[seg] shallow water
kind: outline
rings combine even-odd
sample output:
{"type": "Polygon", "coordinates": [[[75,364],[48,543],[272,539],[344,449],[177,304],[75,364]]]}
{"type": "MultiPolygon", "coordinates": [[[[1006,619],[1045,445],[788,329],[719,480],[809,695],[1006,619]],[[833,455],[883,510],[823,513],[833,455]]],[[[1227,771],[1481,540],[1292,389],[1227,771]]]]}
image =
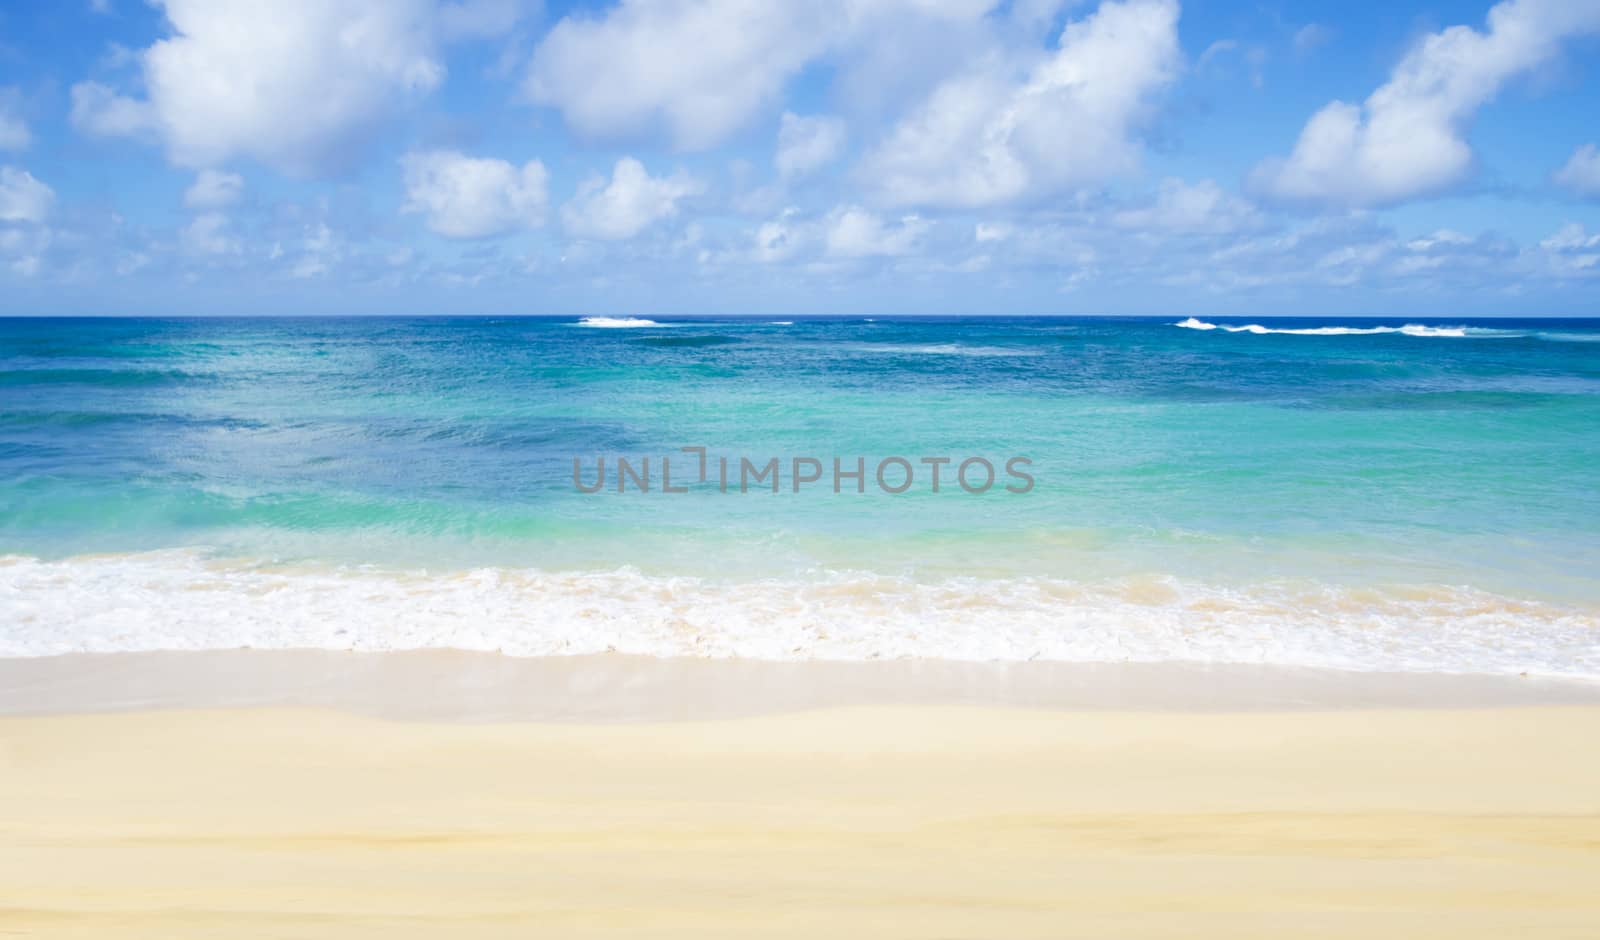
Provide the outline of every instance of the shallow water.
{"type": "Polygon", "coordinates": [[[527,653],[605,651],[774,658],[924,656],[963,659],[1255,662],[1359,668],[1600,676],[1600,321],[1583,321],[878,319],[648,321],[618,316],[587,325],[571,319],[0,320],[0,556],[0,654],[250,645],[378,649],[449,645],[527,653]],[[780,491],[721,492],[714,472],[719,457],[780,460],[780,491]],[[969,494],[950,478],[965,457],[985,457],[998,469],[995,487],[969,494]],[[871,471],[888,456],[906,457],[916,476],[906,493],[883,493],[871,471]],[[652,462],[652,492],[615,493],[616,458],[652,462]],[[866,493],[832,492],[832,458],[867,466],[866,493]],[[573,487],[574,458],[588,483],[602,454],[613,472],[603,493],[573,487]],[[792,492],[793,457],[817,457],[823,478],[792,492]],[[1006,459],[1027,457],[1032,490],[1007,493],[1006,459]],[[950,457],[938,494],[920,457],[950,457]],[[685,445],[707,447],[712,473],[704,484],[685,445]],[[688,493],[661,493],[661,457],[688,493]]]}

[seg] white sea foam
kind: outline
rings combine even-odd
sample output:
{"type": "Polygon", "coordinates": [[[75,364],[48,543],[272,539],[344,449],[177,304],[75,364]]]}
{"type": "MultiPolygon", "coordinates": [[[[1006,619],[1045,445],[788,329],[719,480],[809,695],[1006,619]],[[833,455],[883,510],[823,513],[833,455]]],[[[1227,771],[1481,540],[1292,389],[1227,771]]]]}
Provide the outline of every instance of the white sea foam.
{"type": "Polygon", "coordinates": [[[600,328],[633,328],[658,327],[663,325],[655,321],[643,318],[594,316],[581,318],[577,326],[600,328]]]}
{"type": "Polygon", "coordinates": [[[496,568],[446,572],[286,566],[210,559],[198,551],[166,551],[45,561],[21,556],[0,557],[0,656],[35,656],[79,652],[256,647],[370,650],[461,648],[531,656],[614,651],[647,655],[807,660],[918,657],[973,661],[1262,663],[1364,670],[1557,675],[1600,679],[1600,611],[1496,595],[1472,588],[1442,586],[1340,587],[1302,582],[1274,582],[1239,588],[1159,576],[1084,582],[1045,578],[953,578],[929,582],[856,571],[741,581],[647,575],[631,569],[585,573],[496,568]]]}
{"type": "Polygon", "coordinates": [[[869,354],[896,355],[919,355],[985,357],[1031,357],[1044,355],[1044,349],[951,343],[905,344],[882,343],[837,344],[834,348],[869,354]]]}
{"type": "Polygon", "coordinates": [[[1190,317],[1173,325],[1182,328],[1207,331],[1220,329],[1232,333],[1333,336],[1397,334],[1422,337],[1448,337],[1521,335],[1514,331],[1479,329],[1455,326],[1430,326],[1418,324],[1407,324],[1399,327],[1385,326],[1363,327],[1334,326],[1303,328],[1275,328],[1257,324],[1234,325],[1230,324],[1216,324],[1190,317]]]}

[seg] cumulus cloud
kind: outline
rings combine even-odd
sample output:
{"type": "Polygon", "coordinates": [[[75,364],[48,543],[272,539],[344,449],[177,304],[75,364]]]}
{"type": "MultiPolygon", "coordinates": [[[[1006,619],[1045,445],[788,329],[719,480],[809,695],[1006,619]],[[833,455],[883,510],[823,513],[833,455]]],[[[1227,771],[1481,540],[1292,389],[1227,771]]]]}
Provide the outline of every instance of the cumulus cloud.
{"type": "Polygon", "coordinates": [[[1153,93],[1173,80],[1180,60],[1177,34],[1178,4],[1173,0],[1106,0],[1094,14],[1066,26],[1057,49],[1019,76],[1013,72],[1010,57],[996,56],[943,83],[866,158],[861,168],[862,179],[887,203],[974,207],[1013,201],[1024,196],[1100,181],[1136,168],[1141,149],[1131,136],[1153,93]]]}
{"type": "Polygon", "coordinates": [[[429,229],[450,238],[485,238],[543,224],[547,207],[547,171],[541,162],[533,159],[519,168],[502,159],[470,157],[455,151],[433,151],[408,154],[401,159],[407,198],[403,211],[426,213],[429,229]]]}
{"type": "Polygon", "coordinates": [[[31,223],[43,222],[50,214],[56,197],[52,188],[35,178],[26,170],[11,166],[2,166],[0,170],[0,221],[31,223]]]}
{"type": "Polygon", "coordinates": [[[1579,147],[1562,168],[1555,173],[1554,178],[1556,183],[1580,195],[1588,197],[1600,197],[1600,148],[1591,143],[1579,147]]]}
{"type": "Polygon", "coordinates": [[[828,43],[834,24],[826,3],[752,3],[745,0],[625,0],[602,19],[568,16],[552,29],[536,50],[525,90],[534,101],[559,108],[569,125],[589,137],[625,137],[663,128],[679,148],[698,149],[715,145],[778,95],[784,83],[828,43]]]}
{"type": "Polygon", "coordinates": [[[807,229],[798,219],[800,209],[793,207],[785,209],[777,218],[761,223],[754,235],[754,245],[751,254],[753,260],[764,263],[773,263],[787,260],[795,256],[806,242],[808,234],[807,229]]]}
{"type": "Polygon", "coordinates": [[[624,0],[601,17],[573,14],[558,22],[536,49],[524,88],[532,101],[558,108],[570,127],[589,137],[626,138],[662,132],[680,149],[698,150],[715,146],[776,100],[785,84],[811,62],[840,48],[883,22],[902,30],[924,20],[966,24],[987,14],[999,0],[816,0],[808,3],[741,0],[624,0]]]}
{"type": "Polygon", "coordinates": [[[200,172],[189,188],[185,191],[183,199],[185,208],[207,210],[225,208],[238,200],[243,188],[243,178],[237,174],[208,169],[200,172]]]}
{"type": "Polygon", "coordinates": [[[225,215],[215,212],[206,212],[195,217],[181,232],[181,243],[189,253],[201,255],[227,255],[240,253],[240,242],[231,233],[230,223],[225,215]]]}
{"type": "Polygon", "coordinates": [[[918,253],[924,248],[925,238],[934,223],[914,214],[888,220],[863,206],[845,203],[824,214],[808,214],[797,207],[786,208],[775,217],[763,222],[751,233],[748,248],[740,248],[722,257],[733,260],[746,260],[769,264],[805,259],[812,260],[846,261],[860,259],[901,257],[918,253]]]}
{"type": "Polygon", "coordinates": [[[28,148],[31,144],[32,136],[26,123],[18,112],[18,105],[20,96],[15,88],[0,88],[0,150],[20,151],[28,148]]]}
{"type": "Polygon", "coordinates": [[[887,223],[880,217],[858,206],[846,206],[833,210],[825,225],[825,243],[827,256],[835,258],[860,258],[878,256],[900,256],[912,253],[932,223],[915,215],[908,215],[892,223],[887,223]]]}
{"type": "Polygon", "coordinates": [[[844,148],[846,133],[844,122],[836,118],[824,116],[803,117],[787,111],[781,119],[774,165],[783,179],[792,179],[812,173],[835,160],[844,148]]]}
{"type": "Polygon", "coordinates": [[[1477,109],[1493,98],[1506,82],[1554,58],[1569,37],[1600,31],[1600,4],[1592,0],[1507,0],[1490,9],[1485,33],[1460,25],[1427,36],[1400,61],[1387,81],[1360,106],[1334,100],[1309,119],[1289,157],[1264,161],[1252,174],[1252,184],[1262,192],[1286,200],[1356,207],[1389,205],[1443,191],[1463,181],[1472,170],[1473,154],[1464,136],[1477,109]]]}
{"type": "Polygon", "coordinates": [[[1113,215],[1113,221],[1120,227],[1143,230],[1158,230],[1180,234],[1226,234],[1257,227],[1263,223],[1260,213],[1248,202],[1226,192],[1213,180],[1207,179],[1191,184],[1177,178],[1167,178],[1160,183],[1153,202],[1145,206],[1123,210],[1113,215]]]}
{"type": "Polygon", "coordinates": [[[616,164],[609,182],[603,176],[593,176],[581,183],[575,197],[562,208],[562,217],[566,230],[577,237],[605,240],[621,240],[631,238],[656,222],[677,214],[679,201],[703,191],[701,183],[681,174],[670,177],[651,177],[639,160],[623,157],[616,164]]]}
{"type": "Polygon", "coordinates": [[[140,55],[148,99],[134,99],[96,82],[74,85],[72,123],[90,133],[104,135],[157,134],[178,165],[205,168],[239,157],[256,159],[294,175],[310,175],[343,166],[368,133],[407,98],[430,91],[441,82],[444,70],[433,49],[436,11],[429,0],[347,0],[341,3],[295,0],[263,5],[252,0],[161,0],[173,35],[152,45],[140,55]]]}

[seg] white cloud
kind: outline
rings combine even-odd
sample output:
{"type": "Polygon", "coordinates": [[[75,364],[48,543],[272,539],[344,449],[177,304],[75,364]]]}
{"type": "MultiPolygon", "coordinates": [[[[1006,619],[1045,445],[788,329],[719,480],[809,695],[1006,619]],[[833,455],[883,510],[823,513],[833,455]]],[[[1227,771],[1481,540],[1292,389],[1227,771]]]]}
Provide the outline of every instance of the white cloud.
{"type": "Polygon", "coordinates": [[[1474,240],[1463,233],[1448,229],[1440,229],[1429,235],[1413,239],[1405,244],[1408,249],[1419,252],[1432,250],[1444,246],[1455,246],[1471,244],[1474,240]]]}
{"type": "Polygon", "coordinates": [[[974,240],[979,243],[997,242],[1006,240],[1014,234],[1014,227],[1007,223],[980,223],[975,224],[974,233],[974,240]]]}
{"type": "Polygon", "coordinates": [[[766,104],[776,99],[783,84],[828,43],[832,24],[828,4],[766,3],[743,0],[625,0],[603,18],[566,17],[551,30],[536,50],[526,87],[532,100],[559,108],[569,125],[588,137],[625,137],[660,128],[681,148],[696,149],[714,146],[766,104]]]}
{"type": "Polygon", "coordinates": [[[860,207],[849,206],[836,209],[826,222],[825,242],[827,255],[836,258],[857,258],[875,256],[899,256],[908,254],[915,250],[931,223],[914,215],[905,216],[895,224],[887,224],[878,216],[860,207]]]}
{"type": "Polygon", "coordinates": [[[401,160],[408,199],[402,211],[427,213],[427,226],[436,233],[453,238],[484,238],[543,224],[547,206],[547,172],[541,161],[531,160],[519,168],[501,159],[476,158],[452,151],[435,151],[406,154],[401,160]]]}
{"type": "Polygon", "coordinates": [[[563,222],[568,232],[579,237],[606,240],[619,240],[631,238],[655,222],[676,215],[680,200],[704,191],[701,183],[681,174],[665,178],[650,177],[639,160],[624,157],[617,162],[609,182],[600,176],[594,176],[581,183],[576,196],[562,208],[563,222]]]}
{"type": "Polygon", "coordinates": [[[1214,72],[1221,74],[1226,70],[1220,63],[1224,59],[1237,56],[1247,68],[1252,85],[1258,89],[1264,86],[1264,69],[1268,56],[1266,50],[1258,45],[1245,46],[1235,39],[1222,39],[1214,42],[1204,50],[1195,65],[1196,71],[1205,71],[1211,65],[1214,72]]]}
{"type": "MultiPolygon", "coordinates": [[[[11,271],[23,277],[32,277],[38,273],[43,265],[45,252],[49,249],[53,240],[53,234],[49,228],[41,226],[26,228],[0,228],[0,259],[6,260],[11,271]]],[[[3,182],[0,182],[0,200],[3,200],[3,182]]]]}
{"type": "Polygon", "coordinates": [[[1049,25],[1055,21],[1064,7],[1073,5],[1079,0],[1012,0],[1011,15],[1013,20],[1026,28],[1036,28],[1049,25]]]}
{"type": "Polygon", "coordinates": [[[1539,246],[1545,253],[1546,263],[1552,272],[1563,277],[1577,277],[1588,278],[1600,273],[1600,233],[1590,234],[1582,223],[1571,222],[1540,242],[1539,246]]]}
{"type": "Polygon", "coordinates": [[[120,95],[112,88],[99,82],[87,81],[72,85],[70,120],[76,129],[92,136],[136,136],[155,130],[156,114],[147,102],[120,95]]]}
{"type": "Polygon", "coordinates": [[[205,255],[226,255],[240,253],[240,242],[230,233],[230,223],[225,215],[215,212],[206,212],[195,217],[181,232],[181,240],[184,248],[191,253],[205,255]]]}
{"type": "Polygon", "coordinates": [[[134,273],[148,266],[151,262],[151,257],[146,253],[135,251],[127,251],[117,256],[113,269],[118,276],[125,277],[134,273]]]}
{"type": "Polygon", "coordinates": [[[409,97],[430,91],[441,82],[444,69],[433,52],[434,10],[429,0],[346,0],[340,3],[300,0],[263,4],[248,0],[163,0],[162,5],[174,35],[155,43],[141,54],[148,100],[132,99],[91,81],[73,87],[73,123],[92,134],[123,135],[155,130],[175,164],[201,168],[250,157],[294,174],[306,175],[341,166],[358,149],[364,136],[409,97]]]}
{"type": "Polygon", "coordinates": [[[50,214],[55,198],[52,188],[32,176],[28,171],[10,166],[2,166],[0,170],[0,221],[13,222],[36,223],[44,221],[50,214]]]}
{"type": "Polygon", "coordinates": [[[310,279],[328,274],[344,255],[343,245],[326,222],[319,222],[314,226],[307,226],[301,254],[289,270],[290,276],[296,279],[310,279]]]}
{"type": "Polygon", "coordinates": [[[1068,25],[1061,34],[1059,48],[1019,77],[1012,72],[1009,57],[995,56],[941,85],[868,156],[860,170],[865,181],[888,203],[975,207],[1000,203],[1069,186],[1101,181],[1136,168],[1141,148],[1130,136],[1151,95],[1174,79],[1180,56],[1176,32],[1178,9],[1176,0],[1106,0],[1093,15],[1068,25]]]}
{"type": "Polygon", "coordinates": [[[17,111],[20,96],[15,88],[0,88],[0,150],[20,151],[28,148],[31,144],[32,136],[26,123],[17,111]]]}
{"type": "Polygon", "coordinates": [[[1239,41],[1230,38],[1214,41],[1205,49],[1197,60],[1195,66],[1196,70],[1204,70],[1210,62],[1219,56],[1237,51],[1239,47],[1239,41]]]}
{"type": "Polygon", "coordinates": [[[1555,173],[1554,178],[1556,183],[1580,195],[1591,197],[1600,196],[1600,148],[1591,143],[1580,146],[1562,168],[1555,173]]]}
{"type": "Polygon", "coordinates": [[[1573,222],[1565,225],[1555,233],[1540,242],[1542,248],[1552,251],[1570,251],[1600,248],[1600,233],[1590,235],[1582,224],[1573,222]]]}
{"type": "Polygon", "coordinates": [[[844,147],[846,132],[844,122],[836,118],[824,116],[803,117],[786,111],[781,120],[775,157],[775,166],[780,176],[786,179],[801,177],[817,170],[836,159],[844,147]]]}
{"type": "Polygon", "coordinates": [[[31,144],[31,135],[26,124],[16,117],[11,115],[0,113],[0,150],[24,150],[31,144]]]}
{"type": "Polygon", "coordinates": [[[183,199],[186,208],[208,210],[224,208],[237,201],[242,191],[243,179],[237,174],[208,169],[200,172],[191,186],[185,191],[183,199]]]}
{"type": "Polygon", "coordinates": [[[1262,191],[1282,199],[1348,206],[1382,206],[1443,191],[1467,178],[1474,156],[1464,136],[1477,109],[1495,96],[1505,82],[1553,58],[1566,38],[1600,30],[1600,4],[1592,0],[1507,0],[1490,9],[1486,33],[1458,25],[1428,36],[1403,58],[1386,82],[1360,106],[1337,100],[1325,106],[1307,122],[1290,156],[1266,161],[1255,170],[1251,183],[1262,191]]]}
{"type": "Polygon", "coordinates": [[[796,220],[800,210],[792,207],[783,211],[778,218],[762,223],[755,232],[752,256],[757,262],[768,263],[784,261],[794,256],[808,240],[808,230],[796,220]]]}
{"type": "Polygon", "coordinates": [[[1326,26],[1316,23],[1310,23],[1296,31],[1292,40],[1292,44],[1296,53],[1303,56],[1308,54],[1333,39],[1333,31],[1326,26]]]}
{"type": "Polygon", "coordinates": [[[808,215],[796,207],[786,208],[774,218],[762,223],[753,233],[749,249],[738,249],[721,257],[733,260],[749,260],[767,264],[790,261],[801,257],[839,261],[880,257],[899,257],[918,253],[933,222],[911,214],[889,222],[868,209],[855,205],[840,205],[824,215],[808,215]]]}
{"type": "Polygon", "coordinates": [[[1206,179],[1191,185],[1178,178],[1167,178],[1160,183],[1152,205],[1120,211],[1113,216],[1113,221],[1121,227],[1144,230],[1153,229],[1182,234],[1226,234],[1260,226],[1262,219],[1256,209],[1246,201],[1224,191],[1214,180],[1206,179]]]}
{"type": "Polygon", "coordinates": [[[924,20],[968,23],[986,14],[998,0],[815,0],[809,3],[748,0],[624,0],[600,17],[571,14],[550,30],[535,52],[524,89],[533,101],[559,109],[568,125],[587,137],[629,138],[663,131],[678,148],[694,150],[715,146],[777,100],[784,85],[806,65],[883,22],[902,29],[924,20]]]}
{"type": "Polygon", "coordinates": [[[506,35],[527,15],[529,3],[524,0],[455,0],[441,4],[437,18],[439,31],[446,39],[491,39],[506,35]]]}

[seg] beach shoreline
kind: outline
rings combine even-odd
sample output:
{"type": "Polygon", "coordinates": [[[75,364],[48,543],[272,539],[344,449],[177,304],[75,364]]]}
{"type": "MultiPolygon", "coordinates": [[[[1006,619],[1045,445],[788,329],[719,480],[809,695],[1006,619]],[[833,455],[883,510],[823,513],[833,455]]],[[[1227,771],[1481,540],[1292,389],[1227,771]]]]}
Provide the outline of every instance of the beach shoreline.
{"type": "Polygon", "coordinates": [[[537,658],[448,649],[358,652],[302,650],[216,650],[73,654],[32,658],[0,658],[0,717],[147,710],[281,707],[324,708],[395,719],[485,721],[675,721],[732,718],[826,708],[869,706],[968,706],[1109,711],[1295,711],[1356,708],[1456,708],[1600,704],[1600,682],[1555,677],[1373,672],[1245,664],[1014,662],[964,662],[951,660],[795,661],[653,657],[611,654],[537,658]]]}

